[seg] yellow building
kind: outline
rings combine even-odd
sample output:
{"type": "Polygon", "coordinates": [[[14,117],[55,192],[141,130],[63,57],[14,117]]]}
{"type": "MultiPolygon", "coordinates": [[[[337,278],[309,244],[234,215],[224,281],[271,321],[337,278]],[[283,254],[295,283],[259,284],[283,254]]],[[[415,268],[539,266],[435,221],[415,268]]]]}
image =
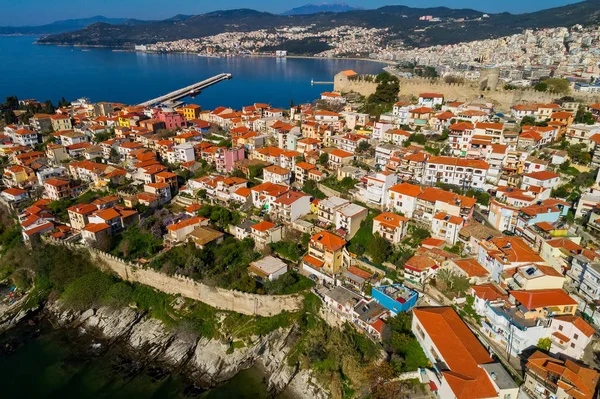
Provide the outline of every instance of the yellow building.
{"type": "Polygon", "coordinates": [[[314,274],[325,279],[339,273],[343,267],[349,266],[349,254],[345,247],[346,241],[342,238],[326,231],[323,231],[314,235],[309,242],[309,252],[303,259],[303,268],[314,274]]]}
{"type": "Polygon", "coordinates": [[[182,111],[184,116],[187,120],[198,119],[200,115],[201,111],[201,107],[198,105],[194,104],[190,104],[183,107],[181,109],[182,111]]]}

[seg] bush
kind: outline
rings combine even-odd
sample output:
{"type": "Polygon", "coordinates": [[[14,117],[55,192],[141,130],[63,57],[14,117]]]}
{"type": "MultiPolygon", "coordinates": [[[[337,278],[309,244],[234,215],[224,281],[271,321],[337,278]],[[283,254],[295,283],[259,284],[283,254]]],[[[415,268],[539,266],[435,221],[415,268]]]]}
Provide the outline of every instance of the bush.
{"type": "Polygon", "coordinates": [[[295,262],[299,260],[304,253],[304,249],[302,247],[300,243],[289,241],[280,241],[278,242],[269,244],[272,250],[278,254],[282,257],[288,260],[295,262]]]}
{"type": "Polygon", "coordinates": [[[274,281],[265,281],[263,288],[267,294],[276,295],[287,295],[307,290],[315,286],[315,283],[311,280],[303,276],[292,270],[287,272],[274,281]]]}
{"type": "Polygon", "coordinates": [[[107,274],[99,271],[96,271],[80,277],[67,286],[62,296],[64,303],[68,306],[78,310],[83,310],[95,307],[101,304],[103,300],[111,288],[113,281],[111,277],[107,274]]]}

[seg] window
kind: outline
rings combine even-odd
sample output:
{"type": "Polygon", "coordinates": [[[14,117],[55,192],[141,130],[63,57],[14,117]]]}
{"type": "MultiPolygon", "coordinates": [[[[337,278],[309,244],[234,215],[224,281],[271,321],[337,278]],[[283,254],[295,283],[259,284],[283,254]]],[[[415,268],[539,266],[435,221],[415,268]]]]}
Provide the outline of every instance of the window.
{"type": "Polygon", "coordinates": [[[559,325],[558,330],[561,331],[563,330],[563,326],[561,325],[559,325]]]}
{"type": "Polygon", "coordinates": [[[570,347],[573,348],[575,348],[575,344],[573,343],[571,343],[570,347]]]}
{"type": "Polygon", "coordinates": [[[578,334],[574,334],[574,338],[576,341],[579,337],[578,334]]]}

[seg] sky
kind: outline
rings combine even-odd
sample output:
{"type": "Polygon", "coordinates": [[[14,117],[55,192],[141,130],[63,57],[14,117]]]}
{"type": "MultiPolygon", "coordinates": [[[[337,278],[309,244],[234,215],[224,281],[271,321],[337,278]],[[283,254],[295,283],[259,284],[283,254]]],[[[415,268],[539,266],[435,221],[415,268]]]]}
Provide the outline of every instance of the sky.
{"type": "MultiPolygon", "coordinates": [[[[145,19],[164,19],[179,14],[199,14],[220,9],[250,8],[275,13],[279,13],[309,3],[322,3],[322,0],[221,0],[217,2],[205,0],[179,0],[175,1],[155,0],[0,0],[0,26],[40,25],[63,19],[84,18],[99,15],[114,17],[145,19]]],[[[493,13],[500,12],[523,13],[575,3],[580,0],[417,0],[404,0],[400,1],[388,0],[333,0],[328,3],[344,3],[365,8],[376,8],[386,5],[399,4],[415,7],[426,7],[445,6],[453,8],[470,8],[485,12],[493,13]]]]}

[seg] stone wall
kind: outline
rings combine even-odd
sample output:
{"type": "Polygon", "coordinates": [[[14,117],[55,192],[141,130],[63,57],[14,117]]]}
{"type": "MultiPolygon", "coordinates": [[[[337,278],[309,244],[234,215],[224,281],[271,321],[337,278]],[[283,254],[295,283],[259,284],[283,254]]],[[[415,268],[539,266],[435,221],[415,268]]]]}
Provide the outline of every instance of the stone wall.
{"type": "Polygon", "coordinates": [[[374,81],[375,75],[362,75],[357,78],[351,79],[345,79],[342,81],[334,80],[334,91],[341,93],[355,92],[367,97],[375,92],[377,85],[374,81]]]}
{"type": "MultiPolygon", "coordinates": [[[[512,105],[526,103],[550,103],[562,96],[556,94],[536,91],[532,88],[513,90],[505,90],[500,86],[496,91],[489,90],[481,91],[475,82],[467,82],[460,84],[453,84],[445,83],[442,79],[420,78],[413,78],[409,79],[400,79],[400,97],[418,97],[420,93],[429,92],[434,92],[444,94],[446,100],[451,99],[469,102],[477,101],[482,102],[493,102],[499,111],[509,111],[512,105]]],[[[574,92],[570,94],[582,102],[590,103],[600,101],[600,96],[596,93],[586,93],[574,92]]]]}
{"type": "Polygon", "coordinates": [[[168,294],[179,295],[199,301],[218,309],[249,315],[254,315],[266,317],[273,316],[284,311],[293,312],[301,309],[303,305],[303,297],[299,295],[262,295],[246,293],[238,291],[209,286],[195,281],[188,277],[180,275],[169,276],[151,269],[138,267],[119,258],[86,246],[67,244],[55,240],[53,244],[66,245],[74,249],[84,249],[88,251],[95,264],[119,275],[122,279],[133,282],[137,282],[157,289],[168,294]]]}
{"type": "MultiPolygon", "coordinates": [[[[468,102],[492,102],[498,111],[508,112],[512,105],[527,103],[550,103],[563,96],[556,94],[536,91],[532,88],[513,90],[504,90],[501,82],[496,90],[480,90],[478,82],[474,81],[467,81],[463,83],[446,83],[443,79],[414,77],[416,78],[400,78],[400,87],[399,98],[404,99],[409,99],[425,92],[434,92],[444,94],[446,100],[452,100],[468,102]]],[[[354,79],[346,79],[334,82],[334,91],[345,93],[352,91],[367,97],[375,92],[377,84],[369,78],[361,77],[354,79]]],[[[591,93],[573,92],[569,95],[574,96],[577,100],[586,103],[600,102],[600,93],[591,93]]]]}

